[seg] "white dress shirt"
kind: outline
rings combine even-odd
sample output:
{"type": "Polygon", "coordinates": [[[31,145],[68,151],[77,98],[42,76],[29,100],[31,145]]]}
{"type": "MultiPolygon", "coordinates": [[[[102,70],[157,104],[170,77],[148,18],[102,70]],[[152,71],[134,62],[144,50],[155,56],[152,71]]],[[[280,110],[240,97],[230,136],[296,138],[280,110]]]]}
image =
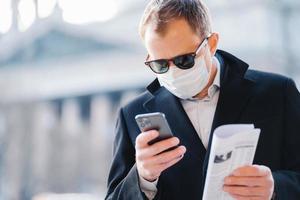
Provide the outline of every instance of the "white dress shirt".
{"type": "MultiPolygon", "coordinates": [[[[181,103],[191,122],[202,142],[205,148],[207,149],[209,138],[210,133],[215,112],[219,96],[220,80],[220,64],[218,60],[214,57],[217,69],[217,73],[213,83],[208,90],[208,95],[204,98],[200,100],[196,98],[193,98],[185,100],[181,99],[181,103]]],[[[149,182],[141,177],[139,177],[140,185],[141,189],[145,194],[149,200],[153,200],[157,192],[157,185],[158,179],[154,182],[149,182]]]]}

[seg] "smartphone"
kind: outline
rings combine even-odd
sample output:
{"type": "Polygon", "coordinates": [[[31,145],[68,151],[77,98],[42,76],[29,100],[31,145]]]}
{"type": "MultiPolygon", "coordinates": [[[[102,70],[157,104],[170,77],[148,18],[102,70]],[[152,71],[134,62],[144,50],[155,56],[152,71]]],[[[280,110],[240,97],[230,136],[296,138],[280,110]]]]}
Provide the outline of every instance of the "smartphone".
{"type": "Polygon", "coordinates": [[[168,123],[166,119],[164,114],[159,112],[157,112],[153,113],[141,114],[135,116],[135,119],[142,133],[150,130],[156,130],[159,132],[159,136],[148,143],[150,145],[162,140],[167,139],[173,137],[173,135],[168,123]]]}

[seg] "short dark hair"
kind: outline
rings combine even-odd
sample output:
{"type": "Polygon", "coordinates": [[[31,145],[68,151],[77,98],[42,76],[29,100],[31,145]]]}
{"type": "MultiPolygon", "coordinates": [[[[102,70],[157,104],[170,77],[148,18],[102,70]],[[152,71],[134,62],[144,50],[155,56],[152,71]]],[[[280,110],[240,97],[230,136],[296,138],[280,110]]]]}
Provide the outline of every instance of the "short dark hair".
{"type": "Polygon", "coordinates": [[[153,23],[155,26],[155,31],[162,34],[164,33],[168,23],[173,20],[182,18],[185,19],[195,33],[199,34],[202,37],[206,37],[212,32],[211,23],[209,11],[205,4],[204,4],[202,0],[151,0],[146,7],[140,23],[139,30],[140,36],[144,39],[146,27],[149,23],[153,23]]]}

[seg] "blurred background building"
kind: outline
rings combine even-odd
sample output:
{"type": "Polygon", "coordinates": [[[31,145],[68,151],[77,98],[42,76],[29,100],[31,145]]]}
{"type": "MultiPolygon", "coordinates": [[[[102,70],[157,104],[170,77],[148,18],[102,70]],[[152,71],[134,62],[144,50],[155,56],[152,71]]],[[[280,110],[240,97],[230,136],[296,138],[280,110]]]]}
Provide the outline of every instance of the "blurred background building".
{"type": "MultiPolygon", "coordinates": [[[[146,85],[155,77],[143,64],[146,53],[137,32],[139,20],[147,1],[133,0],[0,0],[0,200],[83,199],[103,199],[106,192],[106,181],[111,160],[115,120],[118,108],[143,91],[146,85]]],[[[252,68],[291,76],[300,85],[299,55],[300,47],[300,0],[259,0],[225,1],[211,0],[207,2],[212,14],[214,30],[220,33],[220,48],[226,50],[247,61],[252,68]]]]}

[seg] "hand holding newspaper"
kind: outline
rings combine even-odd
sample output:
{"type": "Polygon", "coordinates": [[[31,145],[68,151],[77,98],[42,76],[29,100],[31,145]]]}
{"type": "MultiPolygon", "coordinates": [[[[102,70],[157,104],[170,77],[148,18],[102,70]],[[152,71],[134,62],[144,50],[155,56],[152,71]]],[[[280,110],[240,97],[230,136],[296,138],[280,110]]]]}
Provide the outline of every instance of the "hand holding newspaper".
{"type": "Polygon", "coordinates": [[[256,129],[253,124],[236,124],[234,125],[224,125],[219,127],[214,131],[212,143],[210,153],[209,160],[206,177],[204,192],[203,196],[203,200],[232,200],[233,198],[227,193],[223,191],[223,182],[225,177],[230,175],[231,172],[237,168],[247,165],[251,165],[253,161],[260,132],[260,129],[256,129]]]}

